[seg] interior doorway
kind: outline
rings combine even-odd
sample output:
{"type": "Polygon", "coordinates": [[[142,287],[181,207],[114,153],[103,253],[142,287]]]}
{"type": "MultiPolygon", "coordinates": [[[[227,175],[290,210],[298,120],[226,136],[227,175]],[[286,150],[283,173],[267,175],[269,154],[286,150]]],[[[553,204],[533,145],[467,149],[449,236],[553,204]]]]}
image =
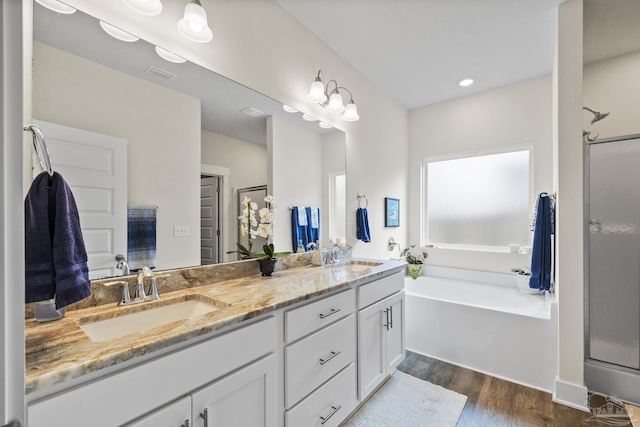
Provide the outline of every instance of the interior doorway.
{"type": "Polygon", "coordinates": [[[201,265],[208,265],[222,262],[221,255],[221,213],[220,186],[221,178],[218,176],[213,176],[201,175],[201,265]]]}

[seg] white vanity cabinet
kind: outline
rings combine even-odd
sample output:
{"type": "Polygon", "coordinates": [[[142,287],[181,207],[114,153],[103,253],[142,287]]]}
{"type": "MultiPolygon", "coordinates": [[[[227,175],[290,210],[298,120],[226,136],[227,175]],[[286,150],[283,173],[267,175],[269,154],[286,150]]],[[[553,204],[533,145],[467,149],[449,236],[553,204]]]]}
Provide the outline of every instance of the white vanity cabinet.
{"type": "Polygon", "coordinates": [[[311,426],[316,425],[337,426],[357,407],[357,383],[355,366],[357,334],[355,310],[355,290],[350,289],[298,308],[285,312],[284,384],[285,424],[288,427],[311,426]]]}
{"type": "Polygon", "coordinates": [[[170,403],[148,415],[126,425],[125,427],[192,427],[191,416],[191,396],[186,396],[176,401],[171,403],[170,403]]]}
{"type": "MultiPolygon", "coordinates": [[[[138,364],[30,403],[27,407],[27,426],[32,427],[57,427],[120,426],[127,423],[137,427],[147,426],[162,427],[171,420],[163,416],[164,412],[173,414],[172,402],[184,397],[196,399],[204,395],[208,405],[215,401],[234,403],[240,417],[245,409],[238,402],[244,399],[250,400],[251,408],[262,405],[271,409],[263,411],[264,417],[271,417],[277,405],[271,396],[276,396],[275,365],[272,356],[276,349],[277,323],[274,316],[230,331],[138,364]],[[157,423],[140,418],[144,414],[157,423]],[[226,386],[233,381],[239,382],[231,387],[226,386]],[[256,395],[256,389],[261,386],[261,394],[256,395]],[[209,389],[210,394],[199,394],[209,389]]],[[[276,426],[275,417],[273,421],[245,425],[276,426]]],[[[191,415],[190,427],[204,425],[191,415]]]]}
{"type": "Polygon", "coordinates": [[[404,360],[405,354],[404,325],[404,277],[400,272],[361,286],[358,290],[358,379],[359,400],[363,401],[385,378],[393,373],[398,364],[404,360]]]}

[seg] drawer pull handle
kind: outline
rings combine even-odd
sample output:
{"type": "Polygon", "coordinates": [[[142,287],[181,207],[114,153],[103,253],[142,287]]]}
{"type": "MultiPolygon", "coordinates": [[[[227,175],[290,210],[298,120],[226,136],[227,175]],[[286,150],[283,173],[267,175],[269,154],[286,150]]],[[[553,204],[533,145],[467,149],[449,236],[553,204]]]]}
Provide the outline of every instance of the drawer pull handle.
{"type": "Polygon", "coordinates": [[[320,365],[324,365],[325,364],[340,354],[342,353],[339,351],[331,351],[331,352],[330,356],[325,359],[319,359],[320,363],[320,365]]]}
{"type": "Polygon", "coordinates": [[[341,311],[340,309],[331,308],[329,312],[325,314],[326,313],[320,313],[319,315],[320,319],[323,319],[337,313],[341,311]]]}
{"type": "Polygon", "coordinates": [[[208,410],[206,407],[200,415],[199,415],[204,421],[204,427],[208,427],[208,410]]]}
{"type": "Polygon", "coordinates": [[[330,413],[325,417],[320,416],[321,422],[321,424],[324,425],[337,411],[341,409],[341,405],[337,405],[339,406],[332,406],[331,409],[332,409],[330,413]]]}
{"type": "Polygon", "coordinates": [[[391,306],[388,308],[389,312],[389,325],[392,330],[393,327],[393,313],[392,306],[391,306]]]}
{"type": "Polygon", "coordinates": [[[387,309],[384,310],[384,311],[386,318],[386,323],[382,326],[385,327],[387,331],[390,329],[389,311],[388,307],[387,309]]]}

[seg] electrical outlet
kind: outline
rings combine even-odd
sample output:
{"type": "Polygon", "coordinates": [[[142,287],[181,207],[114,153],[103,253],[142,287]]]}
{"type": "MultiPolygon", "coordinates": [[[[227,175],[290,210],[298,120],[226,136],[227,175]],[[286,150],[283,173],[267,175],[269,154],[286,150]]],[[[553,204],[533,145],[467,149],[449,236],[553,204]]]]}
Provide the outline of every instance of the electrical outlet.
{"type": "Polygon", "coordinates": [[[186,225],[175,225],[174,228],[174,237],[185,237],[190,236],[190,226],[186,225]]]}

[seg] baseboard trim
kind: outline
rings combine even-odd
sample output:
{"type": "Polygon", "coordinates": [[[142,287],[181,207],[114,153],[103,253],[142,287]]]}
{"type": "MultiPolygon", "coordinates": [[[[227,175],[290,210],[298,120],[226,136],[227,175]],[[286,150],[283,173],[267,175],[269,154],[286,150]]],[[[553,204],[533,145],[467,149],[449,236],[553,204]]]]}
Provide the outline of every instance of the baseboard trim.
{"type": "Polygon", "coordinates": [[[562,381],[556,375],[555,380],[555,389],[552,395],[552,400],[557,403],[586,412],[590,412],[590,411],[587,405],[588,399],[588,389],[584,386],[562,381]]]}

